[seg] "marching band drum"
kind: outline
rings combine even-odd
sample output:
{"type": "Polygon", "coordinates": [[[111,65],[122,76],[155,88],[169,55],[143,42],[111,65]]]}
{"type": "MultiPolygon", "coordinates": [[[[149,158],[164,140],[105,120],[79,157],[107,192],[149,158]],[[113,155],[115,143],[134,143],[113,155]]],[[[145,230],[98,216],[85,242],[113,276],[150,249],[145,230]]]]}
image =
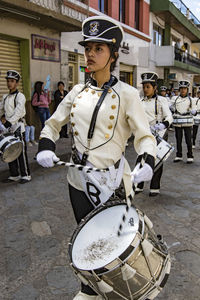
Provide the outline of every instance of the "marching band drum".
{"type": "Polygon", "coordinates": [[[0,137],[0,154],[2,161],[6,162],[7,163],[11,162],[18,158],[22,151],[22,146],[23,148],[22,142],[19,138],[9,133],[10,134],[1,134],[0,137]]]}

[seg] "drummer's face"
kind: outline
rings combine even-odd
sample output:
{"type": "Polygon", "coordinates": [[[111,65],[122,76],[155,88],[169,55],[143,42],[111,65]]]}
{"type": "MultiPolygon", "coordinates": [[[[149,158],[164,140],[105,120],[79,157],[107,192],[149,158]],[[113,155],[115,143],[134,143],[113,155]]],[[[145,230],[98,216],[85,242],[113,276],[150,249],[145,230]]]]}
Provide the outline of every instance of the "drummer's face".
{"type": "Polygon", "coordinates": [[[154,88],[151,83],[145,83],[143,84],[143,88],[144,96],[145,96],[149,98],[151,98],[155,93],[157,87],[155,86],[154,88]]]}
{"type": "Polygon", "coordinates": [[[18,83],[15,79],[9,78],[7,80],[7,85],[8,89],[12,92],[16,90],[17,88],[18,83]]]}
{"type": "Polygon", "coordinates": [[[185,97],[188,93],[188,88],[186,87],[181,87],[180,89],[180,93],[181,97],[185,97]]]}
{"type": "Polygon", "coordinates": [[[88,42],[85,47],[85,57],[87,68],[90,72],[96,72],[98,71],[107,69],[110,70],[110,63],[115,60],[112,58],[110,58],[110,50],[107,44],[103,43],[88,42]]]}

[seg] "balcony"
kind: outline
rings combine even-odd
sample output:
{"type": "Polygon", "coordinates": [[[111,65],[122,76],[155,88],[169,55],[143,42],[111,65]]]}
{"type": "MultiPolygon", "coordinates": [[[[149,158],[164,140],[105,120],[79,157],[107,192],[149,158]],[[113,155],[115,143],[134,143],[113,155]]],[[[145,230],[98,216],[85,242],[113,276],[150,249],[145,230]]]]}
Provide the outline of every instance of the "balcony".
{"type": "Polygon", "coordinates": [[[197,58],[185,52],[184,52],[180,49],[176,48],[172,46],[155,46],[152,48],[152,52],[153,50],[155,56],[154,57],[156,64],[156,66],[163,67],[172,67],[179,68],[194,74],[200,74],[200,59],[197,58]]]}
{"type": "Polygon", "coordinates": [[[150,3],[150,8],[151,12],[152,12],[159,17],[174,29],[191,40],[193,42],[200,42],[200,22],[189,10],[184,4],[181,0],[164,0],[160,1],[156,0],[151,0],[150,3]]]}

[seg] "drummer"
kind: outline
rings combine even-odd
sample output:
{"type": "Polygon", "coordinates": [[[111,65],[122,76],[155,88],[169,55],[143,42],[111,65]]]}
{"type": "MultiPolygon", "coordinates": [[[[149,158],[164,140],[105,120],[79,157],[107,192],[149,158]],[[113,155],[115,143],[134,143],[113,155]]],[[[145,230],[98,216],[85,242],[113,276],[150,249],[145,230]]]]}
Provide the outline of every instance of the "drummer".
{"type": "MultiPolygon", "coordinates": [[[[55,154],[55,143],[58,139],[61,127],[71,121],[73,134],[72,157],[72,161],[76,164],[88,165],[99,168],[108,168],[108,172],[85,174],[84,169],[80,171],[75,168],[70,168],[68,172],[69,194],[77,223],[100,204],[106,202],[111,196],[124,188],[125,194],[121,197],[127,197],[133,194],[132,187],[133,182],[150,180],[153,174],[154,161],[156,152],[156,141],[150,130],[147,119],[136,89],[119,80],[111,74],[116,64],[119,47],[123,37],[123,31],[118,22],[108,17],[100,16],[94,16],[86,19],[83,23],[82,28],[83,40],[78,43],[84,47],[87,68],[90,72],[90,80],[85,84],[76,84],[59,105],[56,111],[47,122],[41,133],[37,158],[37,162],[44,167],[53,167],[59,159],[55,154]],[[123,155],[127,141],[132,133],[135,137],[134,144],[138,157],[135,170],[132,174],[128,163],[123,155]],[[147,152],[147,158],[142,168],[138,168],[139,162],[143,156],[144,152],[147,152]],[[96,117],[93,112],[97,112],[96,117]]],[[[95,293],[90,287],[83,284],[81,291],[75,296],[74,300],[99,300],[103,298],[95,293]]]]}
{"type": "Polygon", "coordinates": [[[8,70],[6,78],[9,91],[8,95],[4,95],[2,101],[0,101],[0,118],[2,123],[9,132],[14,134],[17,138],[18,136],[22,142],[23,147],[22,152],[18,158],[12,162],[8,163],[9,166],[10,176],[2,181],[5,183],[14,182],[18,182],[22,184],[30,182],[31,179],[29,167],[27,153],[27,149],[25,139],[25,128],[23,119],[26,113],[25,108],[25,104],[26,100],[24,94],[18,91],[18,86],[20,78],[20,74],[14,70],[8,70]]]}
{"type": "Polygon", "coordinates": [[[196,105],[188,93],[189,91],[190,82],[186,80],[184,80],[179,82],[179,90],[180,94],[172,103],[171,108],[174,112],[174,117],[176,117],[176,121],[179,120],[179,123],[172,122],[175,129],[176,146],[177,148],[176,156],[174,160],[175,163],[179,162],[183,160],[182,151],[182,145],[183,131],[185,135],[185,139],[187,147],[187,163],[190,164],[194,162],[192,147],[192,137],[191,132],[192,134],[193,121],[193,115],[196,115],[197,113],[196,109],[196,105]],[[181,122],[185,117],[189,117],[187,118],[192,121],[187,123],[181,123],[181,122]]]}
{"type": "Polygon", "coordinates": [[[167,87],[165,86],[161,86],[160,89],[160,95],[166,99],[167,101],[168,106],[170,106],[170,98],[167,94],[167,87]]]}
{"type": "Polygon", "coordinates": [[[198,124],[194,124],[193,127],[193,133],[192,138],[193,142],[192,147],[194,150],[195,148],[196,139],[197,135],[200,122],[200,86],[197,91],[197,96],[194,100],[196,107],[197,111],[197,115],[193,118],[197,120],[198,120],[198,124]]]}
{"type": "MultiPolygon", "coordinates": [[[[168,103],[167,103],[165,98],[161,96],[158,96],[156,92],[157,88],[157,84],[158,76],[155,72],[147,72],[142,74],[141,75],[143,88],[144,98],[142,99],[142,103],[144,107],[148,120],[150,126],[153,133],[158,135],[167,140],[167,129],[173,121],[172,115],[169,109],[168,103]]],[[[152,179],[150,185],[150,190],[149,197],[157,196],[160,192],[160,183],[163,170],[163,163],[159,169],[155,171],[152,179]]],[[[136,193],[139,193],[143,191],[144,182],[138,184],[136,189],[136,193]]]]}

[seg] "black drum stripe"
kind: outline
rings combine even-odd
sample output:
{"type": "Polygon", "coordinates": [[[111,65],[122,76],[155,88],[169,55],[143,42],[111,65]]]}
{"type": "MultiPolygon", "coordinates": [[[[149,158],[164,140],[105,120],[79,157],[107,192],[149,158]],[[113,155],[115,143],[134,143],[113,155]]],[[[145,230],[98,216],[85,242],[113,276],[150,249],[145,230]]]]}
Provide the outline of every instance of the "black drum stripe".
{"type": "Polygon", "coordinates": [[[94,271],[97,275],[106,273],[108,270],[109,269],[102,267],[104,268],[95,269],[94,271]]]}
{"type": "Polygon", "coordinates": [[[8,145],[10,144],[10,140],[9,142],[5,142],[2,146],[1,149],[2,153],[7,146],[8,145]]]}
{"type": "Polygon", "coordinates": [[[169,275],[170,274],[165,274],[165,276],[160,285],[160,286],[162,289],[165,285],[168,279],[169,275]]]}
{"type": "Polygon", "coordinates": [[[141,235],[142,235],[143,224],[141,220],[139,220],[139,226],[138,230],[141,235]]]}
{"type": "Polygon", "coordinates": [[[128,257],[132,252],[134,249],[134,247],[130,245],[119,257],[122,261],[123,261],[128,258],[128,257]]]}

